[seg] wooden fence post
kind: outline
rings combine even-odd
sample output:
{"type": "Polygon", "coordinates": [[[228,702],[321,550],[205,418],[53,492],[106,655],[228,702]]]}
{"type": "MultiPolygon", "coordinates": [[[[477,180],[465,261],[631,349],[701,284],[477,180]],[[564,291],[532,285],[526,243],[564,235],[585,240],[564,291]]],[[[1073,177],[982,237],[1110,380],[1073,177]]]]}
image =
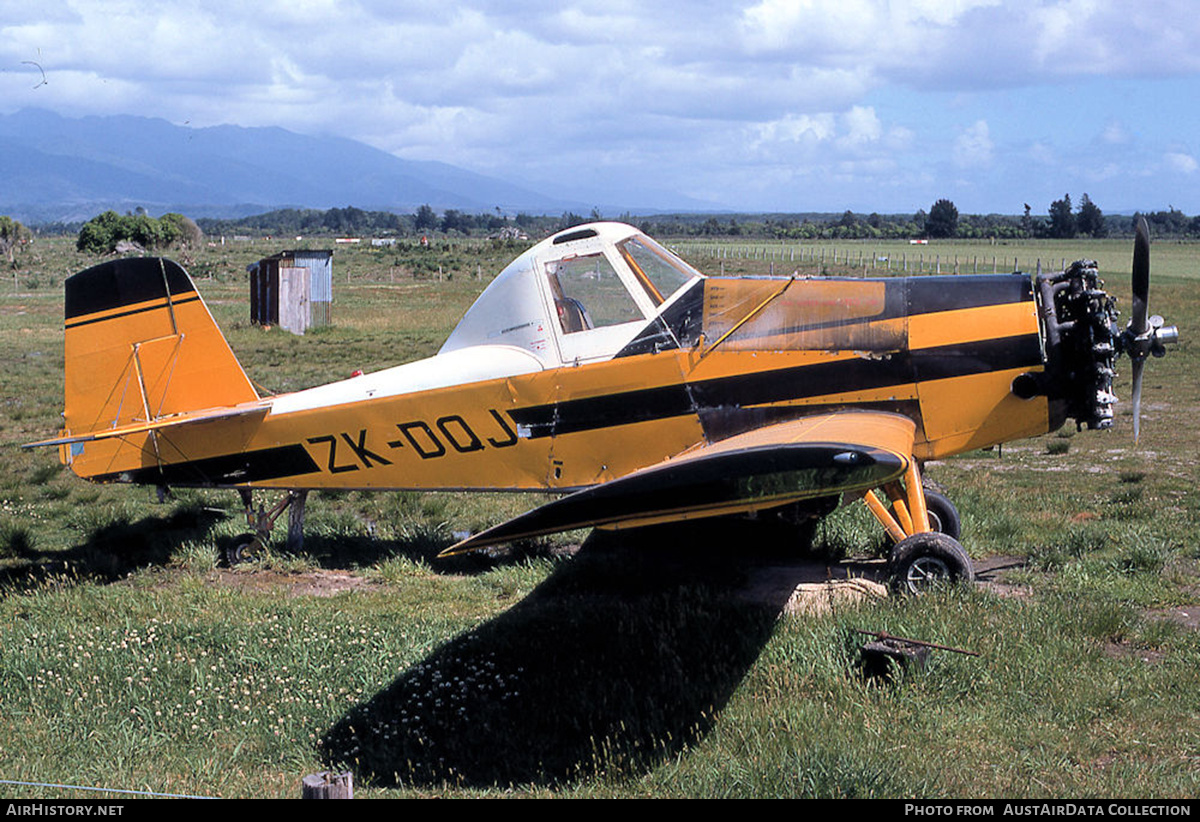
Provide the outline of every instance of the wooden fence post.
{"type": "Polygon", "coordinates": [[[353,792],[352,775],[349,771],[341,773],[322,772],[305,776],[302,780],[302,799],[353,799],[353,792]]]}

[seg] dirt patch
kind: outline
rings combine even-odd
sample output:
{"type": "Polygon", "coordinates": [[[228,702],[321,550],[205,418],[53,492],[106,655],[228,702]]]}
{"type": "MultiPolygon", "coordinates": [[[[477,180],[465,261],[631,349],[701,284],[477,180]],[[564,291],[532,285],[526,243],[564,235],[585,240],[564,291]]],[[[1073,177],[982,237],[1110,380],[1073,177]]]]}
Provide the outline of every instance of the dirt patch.
{"type": "Polygon", "coordinates": [[[1179,606],[1166,609],[1153,610],[1146,612],[1146,617],[1150,619],[1160,619],[1172,622],[1193,630],[1200,629],[1200,604],[1179,606]]]}
{"type": "Polygon", "coordinates": [[[974,562],[976,581],[978,586],[999,596],[1021,599],[1028,599],[1033,595],[1030,586],[1012,583],[1008,579],[1009,572],[1026,567],[1027,562],[1023,557],[1007,556],[992,556],[974,562]]]}
{"type": "Polygon", "coordinates": [[[296,573],[286,573],[265,569],[241,570],[217,569],[210,578],[214,583],[247,591],[262,592],[283,590],[290,596],[330,597],[349,591],[380,591],[385,587],[348,572],[321,569],[296,573]]]}
{"type": "Polygon", "coordinates": [[[1137,659],[1146,664],[1153,664],[1161,662],[1166,656],[1165,652],[1155,649],[1142,648],[1111,642],[1104,645],[1105,653],[1110,657],[1116,659],[1137,659]]]}

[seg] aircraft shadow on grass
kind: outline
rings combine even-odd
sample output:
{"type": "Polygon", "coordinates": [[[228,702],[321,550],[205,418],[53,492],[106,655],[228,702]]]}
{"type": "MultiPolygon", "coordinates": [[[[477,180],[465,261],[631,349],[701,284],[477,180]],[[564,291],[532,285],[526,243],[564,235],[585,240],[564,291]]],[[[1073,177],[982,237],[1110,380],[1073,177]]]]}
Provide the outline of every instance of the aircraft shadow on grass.
{"type": "Polygon", "coordinates": [[[115,581],[140,568],[165,564],[178,549],[189,541],[206,539],[216,523],[226,516],[222,513],[195,504],[177,507],[165,516],[148,516],[135,521],[118,519],[89,531],[82,542],[66,550],[41,550],[29,539],[8,547],[13,556],[22,563],[0,570],[0,591],[16,590],[36,584],[48,577],[63,574],[95,580],[115,581]]]}
{"type": "Polygon", "coordinates": [[[769,638],[786,599],[753,603],[734,595],[748,567],[737,556],[748,539],[745,524],[710,521],[615,532],[594,531],[572,561],[562,563],[530,595],[500,615],[446,643],[364,703],[356,706],[325,732],[319,744],[328,767],[353,769],[360,780],[383,786],[558,784],[580,778],[643,773],[705,736],[769,638]]]}
{"type": "MultiPolygon", "coordinates": [[[[231,519],[229,513],[197,503],[177,505],[163,516],[149,515],[134,521],[118,518],[88,531],[81,542],[66,550],[43,550],[26,531],[9,537],[6,549],[10,557],[19,561],[0,571],[0,592],[22,590],[41,584],[45,579],[62,575],[110,583],[143,568],[165,565],[188,542],[213,546],[216,557],[224,558],[224,549],[238,539],[231,535],[213,537],[214,526],[231,519]]],[[[438,559],[437,554],[453,541],[451,537],[432,529],[417,529],[408,538],[382,539],[364,535],[308,535],[301,554],[320,568],[339,569],[375,564],[398,555],[427,563],[435,574],[479,574],[498,566],[520,562],[531,556],[546,554],[548,550],[539,543],[518,544],[498,554],[478,553],[438,559]]],[[[271,544],[282,554],[288,554],[281,536],[271,544]]]]}

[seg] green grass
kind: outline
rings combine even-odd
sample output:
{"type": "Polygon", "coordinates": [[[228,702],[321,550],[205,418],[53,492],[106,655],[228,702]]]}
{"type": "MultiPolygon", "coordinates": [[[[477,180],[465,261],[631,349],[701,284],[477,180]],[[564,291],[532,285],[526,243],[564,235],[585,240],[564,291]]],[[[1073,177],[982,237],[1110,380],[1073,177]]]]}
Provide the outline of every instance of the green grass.
{"type": "MultiPolygon", "coordinates": [[[[781,617],[779,609],[737,595],[749,573],[778,550],[779,532],[745,523],[624,536],[580,533],[528,545],[510,554],[438,561],[455,531],[476,530],[534,506],[540,496],[341,492],[310,495],[307,539],[300,555],[274,549],[260,562],[234,570],[217,568],[213,546],[245,530],[234,494],[188,490],[161,504],[149,488],[86,485],[59,467],[53,453],[15,447],[57,432],[62,392],[61,280],[93,262],[62,241],[40,240],[16,277],[0,283],[0,759],[4,779],[216,796],[294,797],[302,775],[333,767],[352,769],[359,796],[764,797],[1191,797],[1200,792],[1200,725],[1195,692],[1200,636],[1167,615],[1200,608],[1200,498],[1196,494],[1200,432],[1189,420],[1200,404],[1194,245],[1157,243],[1151,308],[1181,326],[1183,345],[1147,367],[1141,440],[1135,448],[1126,414],[1113,431],[1052,434],[928,466],[963,514],[963,542],[973,557],[1011,556],[1010,596],[982,588],[838,610],[824,617],[781,617]],[[979,652],[978,658],[935,651],[929,664],[885,685],[861,677],[856,629],[884,631],[979,652]],[[583,550],[566,560],[554,549],[587,538],[583,550]]],[[[334,327],[299,338],[249,326],[244,265],[278,248],[232,244],[199,250],[188,265],[250,376],[274,391],[290,390],[432,354],[476,295],[515,252],[479,241],[430,250],[339,248],[335,261],[334,327]]],[[[1129,243],[1105,241],[1005,247],[954,244],[924,248],[926,256],[1095,257],[1114,292],[1128,295],[1129,243]]],[[[813,537],[818,554],[830,559],[882,549],[877,528],[859,505],[831,515],[813,537]]],[[[693,246],[692,261],[709,274],[734,263],[693,246]]],[[[5,786],[9,797],[64,797],[64,791],[5,786]]],[[[741,258],[743,273],[769,273],[769,260],[741,258]]],[[[1127,365],[1118,376],[1117,395],[1129,396],[1127,365]]],[[[878,247],[894,262],[913,247],[878,247]]]]}

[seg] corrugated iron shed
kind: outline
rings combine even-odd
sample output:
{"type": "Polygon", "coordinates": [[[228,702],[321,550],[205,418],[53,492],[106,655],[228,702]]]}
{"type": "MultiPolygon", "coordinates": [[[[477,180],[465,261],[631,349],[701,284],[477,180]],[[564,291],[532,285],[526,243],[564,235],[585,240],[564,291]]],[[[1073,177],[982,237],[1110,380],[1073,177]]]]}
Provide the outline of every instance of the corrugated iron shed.
{"type": "Polygon", "coordinates": [[[332,284],[332,250],[286,250],[247,266],[250,274],[251,321],[263,325],[278,325],[294,333],[303,334],[309,327],[321,327],[331,324],[332,284]]]}

